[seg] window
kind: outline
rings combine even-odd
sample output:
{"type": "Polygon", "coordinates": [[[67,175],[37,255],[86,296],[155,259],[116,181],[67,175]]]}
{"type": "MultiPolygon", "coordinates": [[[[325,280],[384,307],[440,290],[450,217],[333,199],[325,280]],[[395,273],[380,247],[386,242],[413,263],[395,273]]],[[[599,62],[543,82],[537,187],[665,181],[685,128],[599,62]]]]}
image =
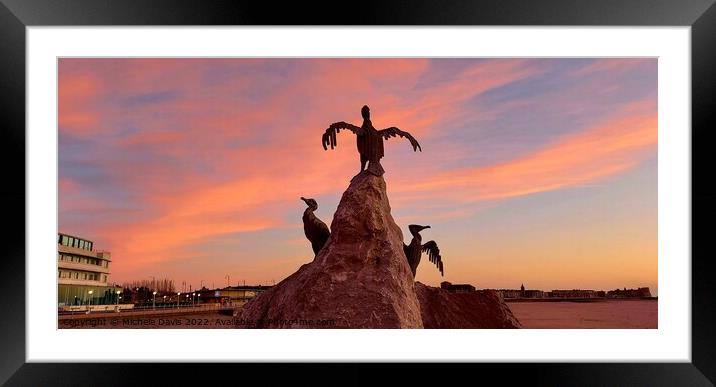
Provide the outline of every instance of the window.
{"type": "Polygon", "coordinates": [[[74,273],[74,278],[77,279],[79,279],[79,273],[77,272],[74,273]]]}
{"type": "Polygon", "coordinates": [[[84,240],[80,240],[79,243],[79,248],[84,249],[84,240]]]}
{"type": "Polygon", "coordinates": [[[69,244],[69,237],[65,235],[63,235],[62,238],[62,244],[66,246],[70,245],[69,244]]]}
{"type": "Polygon", "coordinates": [[[107,282],[107,275],[103,275],[103,281],[101,282],[107,282]]]}
{"type": "Polygon", "coordinates": [[[93,242],[91,242],[90,241],[88,250],[92,251],[93,247],[93,242]]]}

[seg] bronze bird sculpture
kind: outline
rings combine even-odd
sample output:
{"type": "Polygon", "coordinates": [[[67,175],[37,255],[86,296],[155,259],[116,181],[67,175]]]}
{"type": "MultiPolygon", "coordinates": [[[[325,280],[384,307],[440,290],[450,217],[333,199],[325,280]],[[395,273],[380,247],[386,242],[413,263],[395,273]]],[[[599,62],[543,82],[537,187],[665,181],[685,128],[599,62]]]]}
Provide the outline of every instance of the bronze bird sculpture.
{"type": "Polygon", "coordinates": [[[410,232],[414,237],[409,245],[404,245],[404,251],[413,275],[415,278],[417,268],[420,262],[421,256],[423,252],[427,253],[430,261],[436,265],[442,276],[444,276],[443,262],[441,258],[439,249],[435,241],[429,241],[422,245],[422,239],[419,232],[431,226],[409,225],[410,232]]]}
{"type": "Polygon", "coordinates": [[[304,212],[302,219],[304,224],[304,231],[307,238],[311,243],[315,256],[317,256],[319,252],[324,246],[330,235],[330,231],[327,225],[314,214],[318,207],[316,200],[309,198],[300,197],[306,203],[308,207],[304,212]]]}
{"type": "Polygon", "coordinates": [[[357,137],[357,148],[360,155],[361,167],[360,173],[364,171],[367,162],[371,162],[368,167],[368,172],[380,177],[384,174],[384,170],[380,163],[380,159],[384,156],[384,150],[383,139],[387,139],[398,136],[408,139],[415,151],[422,151],[420,146],[416,139],[409,133],[403,131],[396,127],[390,127],[379,131],[374,128],[370,119],[370,108],[366,105],[361,108],[361,113],[363,120],[363,124],[359,127],[342,121],[331,124],[322,136],[322,145],[326,151],[329,144],[332,150],[337,144],[336,134],[343,130],[351,130],[357,137]]]}

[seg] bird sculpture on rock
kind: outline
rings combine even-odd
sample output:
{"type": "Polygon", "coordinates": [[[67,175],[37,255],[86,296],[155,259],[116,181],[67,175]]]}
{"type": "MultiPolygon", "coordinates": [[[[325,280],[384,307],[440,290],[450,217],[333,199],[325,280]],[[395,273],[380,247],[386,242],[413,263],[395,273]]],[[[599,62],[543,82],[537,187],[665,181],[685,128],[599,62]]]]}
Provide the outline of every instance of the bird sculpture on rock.
{"type": "Polygon", "coordinates": [[[315,256],[316,256],[326,243],[330,235],[330,231],[327,225],[314,214],[318,207],[316,200],[309,198],[300,197],[306,203],[308,207],[304,212],[302,219],[304,224],[304,231],[307,238],[311,243],[315,256]]]}
{"type": "Polygon", "coordinates": [[[418,142],[410,133],[403,131],[396,127],[391,127],[380,130],[374,128],[370,119],[370,108],[365,104],[360,111],[363,119],[363,124],[359,127],[342,121],[331,124],[322,136],[322,144],[325,151],[330,144],[332,150],[337,144],[336,134],[343,130],[350,130],[357,136],[357,148],[360,155],[361,168],[360,172],[364,171],[366,163],[370,162],[367,171],[373,175],[380,176],[384,175],[384,170],[380,163],[380,159],[384,156],[384,147],[383,140],[398,136],[408,139],[415,152],[422,149],[418,142]]]}
{"type": "Polygon", "coordinates": [[[420,233],[423,229],[430,228],[430,226],[413,225],[409,225],[409,230],[413,237],[409,245],[404,245],[404,251],[411,270],[414,277],[416,276],[416,271],[421,259],[422,252],[427,252],[430,262],[434,263],[441,274],[441,276],[444,276],[443,262],[441,258],[439,249],[435,241],[429,241],[422,245],[422,239],[420,233]]]}

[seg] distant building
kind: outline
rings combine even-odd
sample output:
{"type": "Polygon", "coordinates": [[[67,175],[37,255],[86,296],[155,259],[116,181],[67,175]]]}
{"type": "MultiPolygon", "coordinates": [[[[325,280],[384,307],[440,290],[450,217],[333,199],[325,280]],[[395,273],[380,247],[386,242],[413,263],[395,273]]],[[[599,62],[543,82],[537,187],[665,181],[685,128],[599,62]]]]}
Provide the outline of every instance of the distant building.
{"type": "Polygon", "coordinates": [[[541,298],[550,299],[581,299],[604,298],[650,298],[651,294],[648,287],[633,289],[618,289],[607,292],[600,290],[578,289],[557,289],[545,292],[540,290],[525,289],[524,284],[522,284],[519,289],[494,289],[503,299],[537,299],[541,298]]]}
{"type": "Polygon", "coordinates": [[[58,306],[87,305],[106,305],[116,303],[118,296],[117,292],[123,289],[109,284],[111,257],[110,252],[95,250],[93,241],[66,234],[58,233],[58,306]]]}
{"type": "Polygon", "coordinates": [[[617,289],[609,291],[606,293],[607,298],[648,298],[652,297],[650,291],[649,287],[641,287],[643,288],[631,289],[617,289]]]}
{"type": "Polygon", "coordinates": [[[466,293],[473,292],[477,289],[475,287],[469,284],[453,284],[447,281],[443,281],[441,284],[441,288],[450,292],[455,293],[466,293]]]}
{"type": "Polygon", "coordinates": [[[519,289],[496,289],[495,291],[504,299],[534,298],[544,298],[544,293],[542,290],[526,289],[522,283],[519,289]]]}
{"type": "Polygon", "coordinates": [[[522,291],[519,289],[495,289],[496,292],[504,299],[514,299],[521,298],[522,296],[522,291]]]}
{"type": "Polygon", "coordinates": [[[566,299],[573,298],[577,299],[594,298],[604,297],[604,292],[601,292],[593,290],[572,289],[570,290],[553,290],[546,293],[546,298],[557,298],[566,299]]]}
{"type": "Polygon", "coordinates": [[[541,290],[523,290],[522,293],[522,298],[543,298],[545,293],[541,290]]]}

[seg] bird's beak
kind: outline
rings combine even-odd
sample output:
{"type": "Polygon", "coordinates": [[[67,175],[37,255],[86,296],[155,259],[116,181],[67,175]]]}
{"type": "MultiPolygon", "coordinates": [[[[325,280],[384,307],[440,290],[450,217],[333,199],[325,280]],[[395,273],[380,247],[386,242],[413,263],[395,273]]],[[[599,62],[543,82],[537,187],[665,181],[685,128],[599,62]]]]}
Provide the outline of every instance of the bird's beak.
{"type": "Polygon", "coordinates": [[[428,229],[426,228],[431,228],[431,226],[427,225],[423,227],[425,228],[428,229]]]}

